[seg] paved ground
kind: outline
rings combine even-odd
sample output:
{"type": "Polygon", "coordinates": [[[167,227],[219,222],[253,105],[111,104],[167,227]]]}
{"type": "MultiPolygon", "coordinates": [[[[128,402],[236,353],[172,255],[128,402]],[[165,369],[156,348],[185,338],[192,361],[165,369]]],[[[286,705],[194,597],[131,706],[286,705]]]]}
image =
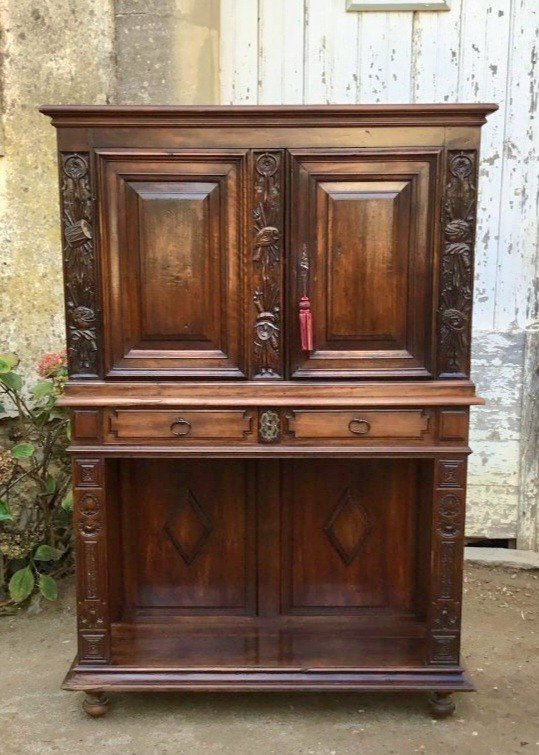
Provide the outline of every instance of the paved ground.
{"type": "Polygon", "coordinates": [[[117,695],[108,717],[98,720],[89,719],[80,710],[81,695],[61,691],[58,686],[74,652],[73,590],[69,590],[62,603],[37,616],[21,615],[0,620],[0,755],[19,753],[121,753],[125,754],[168,753],[199,753],[341,755],[352,753],[436,753],[465,753],[482,754],[539,753],[539,572],[520,572],[468,565],[465,589],[464,660],[479,692],[457,696],[457,711],[451,720],[435,722],[428,715],[423,695],[223,695],[145,694],[117,695]]]}

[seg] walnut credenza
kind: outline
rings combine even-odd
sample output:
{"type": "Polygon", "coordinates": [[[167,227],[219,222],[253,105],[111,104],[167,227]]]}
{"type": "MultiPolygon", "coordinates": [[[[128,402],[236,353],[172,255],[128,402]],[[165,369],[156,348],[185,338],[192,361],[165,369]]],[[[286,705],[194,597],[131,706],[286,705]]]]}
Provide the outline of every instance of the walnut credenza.
{"type": "Polygon", "coordinates": [[[452,712],[451,692],[472,689],[460,665],[461,592],[469,406],[481,403],[469,378],[474,246],[480,126],[495,105],[224,107],[45,107],[58,131],[69,378],[64,403],[71,408],[77,578],[78,654],[63,686],[86,691],[85,711],[98,716],[107,710],[106,692],[117,690],[428,690],[435,715],[452,712]]]}

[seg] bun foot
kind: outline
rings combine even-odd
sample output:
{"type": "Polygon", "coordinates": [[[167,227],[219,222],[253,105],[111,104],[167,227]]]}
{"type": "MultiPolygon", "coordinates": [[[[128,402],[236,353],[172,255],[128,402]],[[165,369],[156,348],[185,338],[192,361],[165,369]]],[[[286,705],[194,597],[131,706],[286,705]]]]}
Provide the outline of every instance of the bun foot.
{"type": "Polygon", "coordinates": [[[108,712],[109,706],[109,702],[107,696],[102,692],[87,692],[82,706],[84,711],[90,716],[96,718],[102,717],[108,712]]]}
{"type": "Polygon", "coordinates": [[[441,719],[451,716],[455,710],[455,705],[451,693],[446,693],[434,692],[429,698],[429,705],[431,713],[434,718],[441,719]]]}

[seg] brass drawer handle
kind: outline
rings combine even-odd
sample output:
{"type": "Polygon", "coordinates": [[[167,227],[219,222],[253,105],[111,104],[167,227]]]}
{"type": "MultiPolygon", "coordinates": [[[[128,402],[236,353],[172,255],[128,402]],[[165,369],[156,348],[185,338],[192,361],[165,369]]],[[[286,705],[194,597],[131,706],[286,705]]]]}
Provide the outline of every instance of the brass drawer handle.
{"type": "Polygon", "coordinates": [[[171,424],[170,429],[171,432],[178,437],[185,437],[190,433],[191,429],[191,424],[186,420],[180,417],[171,424]],[[177,425],[179,429],[175,429],[177,425]]]}
{"type": "Polygon", "coordinates": [[[348,426],[349,430],[354,434],[359,435],[364,435],[368,434],[371,428],[370,424],[367,420],[363,419],[356,419],[351,420],[348,426]]]}

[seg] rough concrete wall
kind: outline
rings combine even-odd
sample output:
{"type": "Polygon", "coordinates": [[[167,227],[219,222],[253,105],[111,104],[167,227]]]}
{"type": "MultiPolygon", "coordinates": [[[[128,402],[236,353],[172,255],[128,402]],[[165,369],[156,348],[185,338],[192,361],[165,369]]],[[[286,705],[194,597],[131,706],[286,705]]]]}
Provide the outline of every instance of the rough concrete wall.
{"type": "Polygon", "coordinates": [[[0,350],[17,350],[28,370],[42,351],[61,349],[64,344],[64,330],[55,134],[48,119],[37,112],[37,106],[46,103],[106,103],[114,90],[113,29],[113,0],[4,0],[1,5],[4,154],[0,160],[0,350]]]}
{"type": "Polygon", "coordinates": [[[116,45],[119,101],[125,104],[210,104],[219,102],[218,56],[219,52],[219,0],[116,0],[116,45]]]}

